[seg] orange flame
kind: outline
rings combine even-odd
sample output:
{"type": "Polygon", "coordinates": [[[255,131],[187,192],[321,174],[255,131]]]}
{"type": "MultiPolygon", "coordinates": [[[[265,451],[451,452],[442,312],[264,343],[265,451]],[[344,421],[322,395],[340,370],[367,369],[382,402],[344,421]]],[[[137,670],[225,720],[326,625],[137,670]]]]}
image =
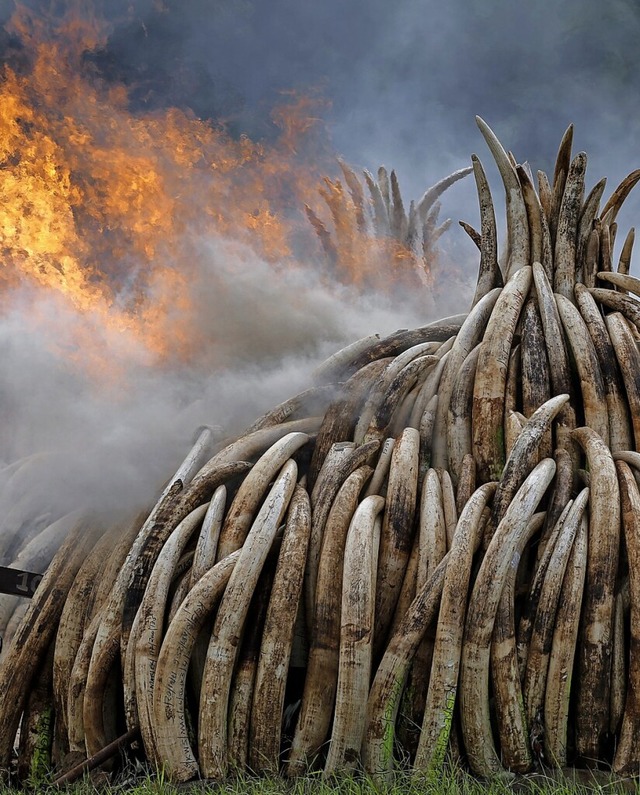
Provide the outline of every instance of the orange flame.
{"type": "Polygon", "coordinates": [[[307,98],[276,110],[274,118],[284,131],[280,142],[269,149],[244,137],[234,141],[226,132],[177,109],[139,116],[128,111],[126,90],[101,85],[82,68],[82,52],[104,41],[105,28],[93,20],[71,15],[56,27],[20,9],[10,23],[32,55],[30,68],[23,74],[5,65],[0,84],[0,197],[3,215],[0,237],[3,255],[2,281],[5,288],[26,282],[61,294],[81,313],[96,312],[110,329],[137,337],[153,356],[188,355],[185,345],[189,330],[165,327],[181,303],[184,317],[188,317],[188,282],[194,258],[190,236],[213,231],[247,243],[270,262],[290,258],[291,219],[276,205],[288,193],[290,204],[301,203],[300,197],[318,177],[295,160],[296,138],[315,123],[307,98]]]}
{"type": "MultiPolygon", "coordinates": [[[[273,110],[273,120],[282,132],[275,144],[259,144],[244,136],[234,140],[221,126],[212,125],[176,108],[144,114],[130,112],[126,89],[105,84],[83,64],[83,53],[105,43],[108,30],[104,22],[77,12],[75,2],[63,20],[41,19],[20,7],[9,24],[30,55],[28,67],[19,69],[4,65],[0,79],[0,200],[2,208],[0,302],[19,284],[55,295],[86,320],[85,330],[75,342],[78,357],[100,359],[100,346],[95,343],[96,323],[105,337],[130,339],[150,363],[179,357],[187,360],[195,344],[191,327],[189,285],[197,255],[193,239],[211,232],[246,244],[270,263],[294,264],[292,240],[304,238],[307,252],[318,253],[319,245],[300,210],[304,204],[323,205],[317,194],[321,164],[310,166],[303,145],[318,125],[320,104],[315,96],[289,96],[286,104],[273,110]]],[[[340,256],[337,262],[343,278],[362,284],[386,280],[388,263],[396,270],[413,255],[394,240],[374,240],[338,213],[334,215],[340,256]]],[[[327,180],[323,195],[330,209],[344,199],[340,185],[327,180]]]]}

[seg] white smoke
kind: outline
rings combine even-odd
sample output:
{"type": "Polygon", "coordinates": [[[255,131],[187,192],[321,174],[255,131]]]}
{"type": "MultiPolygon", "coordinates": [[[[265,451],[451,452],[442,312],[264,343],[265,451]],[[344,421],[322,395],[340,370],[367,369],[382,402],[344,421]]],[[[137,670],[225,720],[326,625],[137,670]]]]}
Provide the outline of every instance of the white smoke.
{"type": "Polygon", "coordinates": [[[11,295],[10,307],[0,321],[0,339],[5,365],[0,394],[4,421],[0,433],[3,460],[7,463],[40,452],[52,452],[50,475],[39,473],[38,489],[49,490],[58,512],[86,505],[102,512],[131,512],[148,504],[188,450],[199,425],[219,425],[222,437],[236,434],[265,411],[308,387],[312,368],[336,350],[362,336],[425,324],[436,317],[463,310],[468,302],[468,294],[453,295],[436,306],[426,290],[424,295],[364,295],[347,287],[326,282],[310,264],[284,270],[259,259],[251,250],[217,238],[201,239],[199,265],[191,283],[192,304],[189,317],[174,316],[172,322],[190,327],[199,343],[188,362],[152,363],[133,337],[104,335],[90,352],[100,350],[107,371],[115,374],[110,381],[83,360],[83,351],[71,348],[79,329],[101,335],[101,318],[80,314],[50,294],[36,293],[25,284],[11,295]]]}

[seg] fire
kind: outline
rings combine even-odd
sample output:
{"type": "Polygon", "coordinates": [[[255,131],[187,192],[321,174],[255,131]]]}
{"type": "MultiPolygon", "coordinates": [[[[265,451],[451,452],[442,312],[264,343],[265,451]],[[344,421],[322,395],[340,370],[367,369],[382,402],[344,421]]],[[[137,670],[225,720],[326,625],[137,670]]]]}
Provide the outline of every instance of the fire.
{"type": "Polygon", "coordinates": [[[103,42],[106,31],[77,17],[46,23],[20,8],[9,25],[30,51],[31,61],[24,74],[5,64],[0,85],[0,198],[2,205],[3,290],[27,282],[36,289],[57,292],[81,314],[97,314],[109,330],[134,336],[154,357],[189,354],[183,344],[189,336],[188,329],[165,328],[181,306],[183,322],[189,323],[188,283],[194,256],[192,236],[212,232],[248,243],[269,262],[290,258],[291,221],[273,206],[285,189],[297,196],[312,179],[307,169],[298,168],[292,180],[293,139],[303,108],[279,109],[277,117],[285,130],[282,142],[270,150],[243,137],[234,141],[226,132],[177,109],[143,115],[129,112],[126,90],[102,85],[84,64],[83,53],[103,42]]]}
{"type": "Polygon", "coordinates": [[[197,256],[193,239],[211,233],[243,243],[275,266],[296,267],[296,247],[314,256],[321,249],[300,209],[307,203],[321,216],[324,199],[333,216],[339,254],[330,277],[375,286],[416,259],[407,246],[392,238],[377,240],[357,221],[358,213],[339,182],[328,180],[318,196],[323,161],[311,166],[304,145],[318,125],[320,104],[315,96],[287,96],[285,104],[273,110],[273,120],[282,132],[275,144],[256,143],[245,136],[235,139],[224,129],[177,108],[147,113],[132,113],[125,88],[106,84],[84,56],[104,44],[109,31],[104,23],[72,10],[62,19],[42,19],[19,7],[8,27],[23,44],[28,63],[4,64],[0,84],[0,200],[2,207],[0,301],[10,300],[12,287],[28,285],[33,291],[53,295],[85,320],[86,333],[74,343],[86,358],[97,323],[108,338],[126,337],[144,352],[147,363],[189,357],[194,346],[193,329],[189,329],[190,303],[189,285],[197,256]]]}

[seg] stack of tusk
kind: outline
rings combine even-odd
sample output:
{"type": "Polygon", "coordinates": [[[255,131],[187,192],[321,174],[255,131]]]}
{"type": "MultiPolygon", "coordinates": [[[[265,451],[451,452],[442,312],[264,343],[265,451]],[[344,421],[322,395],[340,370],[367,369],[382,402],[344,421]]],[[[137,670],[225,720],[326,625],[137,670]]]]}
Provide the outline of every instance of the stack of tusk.
{"type": "MultiPolygon", "coordinates": [[[[415,286],[430,286],[436,257],[436,245],[439,239],[451,226],[451,218],[439,223],[440,204],[439,198],[448,188],[471,173],[474,168],[468,167],[457,170],[427,189],[419,201],[411,201],[406,210],[395,171],[388,172],[384,165],[379,168],[376,177],[367,170],[363,171],[364,183],[353,168],[339,160],[343,181],[325,178],[325,184],[319,192],[331,220],[325,222],[315,210],[305,204],[306,214],[317,236],[332,276],[339,279],[344,274],[351,283],[378,284],[378,253],[387,260],[386,265],[393,267],[396,278],[402,283],[415,286]],[[375,248],[364,253],[363,247],[376,240],[383,244],[377,254],[375,248]]],[[[467,224],[463,224],[464,228],[478,245],[480,235],[467,224]]],[[[381,275],[386,276],[384,266],[381,275]]]]}
{"type": "MultiPolygon", "coordinates": [[[[318,769],[328,776],[359,769],[382,779],[402,764],[424,772],[461,759],[477,777],[509,776],[541,766],[611,766],[617,773],[638,772],[640,757],[640,282],[628,273],[634,234],[626,236],[617,273],[612,270],[611,244],[618,211],[640,174],[626,178],[599,212],[604,180],[585,197],[586,155],[571,155],[572,128],[564,136],[552,181],[540,173],[537,191],[528,167],[519,166],[481,119],[478,124],[501,173],[507,198],[507,246],[498,258],[495,211],[483,165],[472,156],[480,204],[480,272],[470,312],[386,337],[368,336],[331,357],[315,372],[316,386],[269,411],[237,438],[216,444],[206,428],[149,515],[120,533],[106,532],[97,542],[85,515],[43,520],[39,540],[10,541],[6,559],[34,566],[41,547],[43,567],[64,536],[27,611],[19,610],[15,599],[0,601],[0,620],[15,633],[0,663],[0,768],[8,770],[20,720],[19,772],[31,776],[44,747],[59,774],[139,728],[143,753],[175,782],[202,776],[215,779],[246,770],[296,776],[318,769]]],[[[406,236],[412,223],[427,223],[443,185],[405,214],[395,174],[366,175],[379,229],[406,236]]],[[[8,511],[33,461],[0,472],[0,501],[8,511]]],[[[359,221],[364,224],[365,194],[352,171],[342,166],[359,221]]]]}

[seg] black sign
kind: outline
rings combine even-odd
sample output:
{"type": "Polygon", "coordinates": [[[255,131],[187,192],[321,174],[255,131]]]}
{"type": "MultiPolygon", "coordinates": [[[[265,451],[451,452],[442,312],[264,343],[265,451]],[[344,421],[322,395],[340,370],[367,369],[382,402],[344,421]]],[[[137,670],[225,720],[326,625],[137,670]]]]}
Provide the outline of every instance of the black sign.
{"type": "Polygon", "coordinates": [[[0,593],[8,594],[27,597],[32,597],[41,580],[43,575],[0,566],[0,593]]]}

